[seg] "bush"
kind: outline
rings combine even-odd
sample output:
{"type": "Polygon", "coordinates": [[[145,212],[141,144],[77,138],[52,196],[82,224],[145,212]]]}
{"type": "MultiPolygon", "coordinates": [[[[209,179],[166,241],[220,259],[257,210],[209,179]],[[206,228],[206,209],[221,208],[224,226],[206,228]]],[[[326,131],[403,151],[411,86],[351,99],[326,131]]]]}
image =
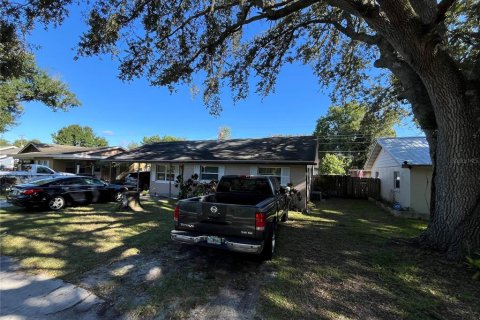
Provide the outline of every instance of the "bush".
{"type": "Polygon", "coordinates": [[[198,181],[198,174],[194,174],[188,179],[184,181],[183,176],[179,175],[176,178],[175,183],[175,187],[179,189],[179,198],[182,199],[209,194],[214,192],[218,181],[213,180],[209,182],[202,182],[198,181]]]}

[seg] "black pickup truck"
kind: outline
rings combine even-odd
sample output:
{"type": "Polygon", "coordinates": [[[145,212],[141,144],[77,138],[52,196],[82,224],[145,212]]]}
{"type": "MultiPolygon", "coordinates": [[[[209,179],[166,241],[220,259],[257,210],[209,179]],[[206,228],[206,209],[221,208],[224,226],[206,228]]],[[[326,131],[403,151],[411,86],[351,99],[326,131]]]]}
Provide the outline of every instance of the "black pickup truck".
{"type": "Polygon", "coordinates": [[[215,194],[185,199],[179,201],[174,213],[175,229],[171,231],[171,239],[176,242],[214,247],[233,251],[256,254],[260,255],[262,259],[268,260],[272,258],[275,248],[275,240],[276,228],[279,221],[287,221],[289,212],[286,208],[286,194],[276,178],[261,176],[246,176],[228,175],[222,177],[219,182],[215,194]]]}

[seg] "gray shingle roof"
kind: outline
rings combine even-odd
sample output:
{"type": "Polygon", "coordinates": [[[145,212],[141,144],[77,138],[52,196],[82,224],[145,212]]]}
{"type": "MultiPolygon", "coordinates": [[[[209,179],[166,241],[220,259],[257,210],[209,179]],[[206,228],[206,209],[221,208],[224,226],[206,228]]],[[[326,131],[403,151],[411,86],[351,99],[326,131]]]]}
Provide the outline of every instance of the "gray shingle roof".
{"type": "Polygon", "coordinates": [[[20,148],[13,146],[1,146],[0,149],[0,155],[9,155],[18,153],[20,150],[20,148]]]}
{"type": "Polygon", "coordinates": [[[82,147],[54,144],[34,143],[30,143],[20,150],[14,158],[23,159],[45,157],[49,157],[67,159],[74,159],[78,158],[91,159],[103,159],[107,157],[109,152],[117,150],[124,153],[125,149],[121,147],[82,147]]]}
{"type": "Polygon", "coordinates": [[[276,137],[257,139],[206,140],[202,141],[188,141],[166,142],[147,144],[127,152],[122,153],[111,157],[107,160],[118,161],[155,162],[183,162],[187,163],[204,162],[235,163],[249,163],[262,162],[315,164],[316,154],[316,138],[312,136],[298,136],[296,137],[276,137]]]}
{"type": "Polygon", "coordinates": [[[365,165],[365,169],[370,169],[379,153],[382,148],[396,160],[399,165],[402,165],[406,160],[409,165],[432,165],[429,150],[429,146],[425,137],[397,137],[395,138],[379,138],[376,143],[365,165]]]}

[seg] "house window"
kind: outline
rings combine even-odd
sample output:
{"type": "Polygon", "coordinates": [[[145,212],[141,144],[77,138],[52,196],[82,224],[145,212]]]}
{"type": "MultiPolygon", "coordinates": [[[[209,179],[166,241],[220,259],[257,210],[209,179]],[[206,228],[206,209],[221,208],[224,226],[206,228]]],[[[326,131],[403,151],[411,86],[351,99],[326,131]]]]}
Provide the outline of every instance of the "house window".
{"type": "Polygon", "coordinates": [[[400,175],[398,171],[394,171],[393,173],[394,183],[394,187],[395,189],[399,189],[400,187],[400,175]]]}
{"type": "Polygon", "coordinates": [[[275,177],[278,181],[281,184],[282,170],[281,168],[267,167],[261,167],[259,168],[258,169],[258,175],[263,176],[271,176],[275,177]]]}
{"type": "Polygon", "coordinates": [[[48,168],[49,164],[49,160],[36,160],[35,162],[37,163],[35,164],[47,166],[48,168]]]}
{"type": "Polygon", "coordinates": [[[163,165],[157,165],[156,168],[156,180],[159,181],[174,181],[175,179],[175,166],[163,165]]]}
{"type": "Polygon", "coordinates": [[[40,167],[37,168],[37,173],[40,174],[54,174],[54,172],[48,168],[40,167]]]}
{"type": "Polygon", "coordinates": [[[208,181],[214,180],[218,181],[219,179],[219,167],[217,166],[201,166],[200,169],[200,180],[210,180],[208,181]]]}

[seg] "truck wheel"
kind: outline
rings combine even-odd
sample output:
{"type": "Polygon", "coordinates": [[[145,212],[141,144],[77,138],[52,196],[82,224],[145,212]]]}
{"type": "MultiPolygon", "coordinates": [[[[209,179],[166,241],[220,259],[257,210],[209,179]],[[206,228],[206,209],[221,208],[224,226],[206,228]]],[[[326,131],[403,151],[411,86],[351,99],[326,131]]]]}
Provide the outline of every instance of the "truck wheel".
{"type": "Polygon", "coordinates": [[[53,210],[55,211],[60,210],[65,207],[65,199],[61,196],[53,196],[55,197],[51,198],[48,204],[49,209],[53,210]]]}
{"type": "Polygon", "coordinates": [[[265,243],[263,249],[261,253],[261,259],[266,261],[271,260],[275,251],[275,244],[276,238],[275,225],[272,225],[271,230],[269,234],[265,240],[265,243]]]}
{"type": "Polygon", "coordinates": [[[281,222],[285,222],[288,221],[288,210],[286,210],[285,209],[284,214],[281,219],[281,222]]]}

